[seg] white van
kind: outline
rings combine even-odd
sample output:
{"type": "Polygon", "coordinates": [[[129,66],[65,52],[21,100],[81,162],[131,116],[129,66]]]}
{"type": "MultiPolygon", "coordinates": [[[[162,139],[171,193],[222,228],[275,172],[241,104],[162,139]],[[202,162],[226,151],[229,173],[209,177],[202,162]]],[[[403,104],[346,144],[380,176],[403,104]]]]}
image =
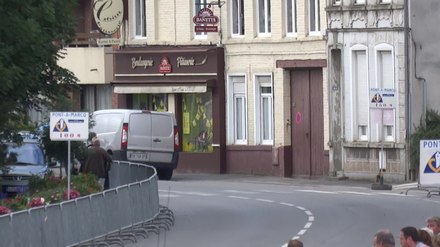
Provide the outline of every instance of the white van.
{"type": "Polygon", "coordinates": [[[156,168],[159,178],[165,180],[170,180],[174,170],[177,166],[179,154],[179,134],[174,114],[169,112],[160,112],[140,110],[118,109],[112,109],[110,110],[101,110],[93,112],[92,117],[94,125],[90,131],[95,133],[101,142],[101,146],[106,150],[111,150],[113,153],[113,160],[119,160],[137,162],[151,165],[156,168]]]}

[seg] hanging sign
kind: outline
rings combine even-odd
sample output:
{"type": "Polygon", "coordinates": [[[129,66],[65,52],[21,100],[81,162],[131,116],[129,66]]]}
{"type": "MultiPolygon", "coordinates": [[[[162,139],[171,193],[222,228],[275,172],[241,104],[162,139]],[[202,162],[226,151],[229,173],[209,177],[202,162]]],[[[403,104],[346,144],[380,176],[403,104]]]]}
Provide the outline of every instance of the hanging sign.
{"type": "Polygon", "coordinates": [[[197,15],[193,17],[193,21],[195,25],[195,32],[217,32],[218,30],[217,26],[215,25],[219,22],[219,18],[213,14],[212,10],[208,8],[203,8],[198,11],[197,15]]]}

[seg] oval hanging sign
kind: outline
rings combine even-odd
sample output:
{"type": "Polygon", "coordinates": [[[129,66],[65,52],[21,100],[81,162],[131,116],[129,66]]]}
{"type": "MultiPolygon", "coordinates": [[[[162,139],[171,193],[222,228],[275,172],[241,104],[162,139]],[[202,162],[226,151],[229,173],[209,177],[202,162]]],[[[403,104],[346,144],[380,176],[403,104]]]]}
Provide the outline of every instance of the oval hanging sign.
{"type": "Polygon", "coordinates": [[[123,0],[94,0],[93,5],[93,9],[94,19],[98,27],[102,33],[107,34],[112,34],[117,32],[123,21],[123,15],[124,11],[123,0]]]}

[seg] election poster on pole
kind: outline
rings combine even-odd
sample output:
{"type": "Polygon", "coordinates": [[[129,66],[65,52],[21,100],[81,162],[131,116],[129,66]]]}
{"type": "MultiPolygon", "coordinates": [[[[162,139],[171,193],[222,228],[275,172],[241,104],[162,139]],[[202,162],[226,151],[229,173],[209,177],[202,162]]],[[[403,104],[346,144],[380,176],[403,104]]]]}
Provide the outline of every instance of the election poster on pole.
{"type": "Polygon", "coordinates": [[[50,125],[49,123],[50,139],[52,141],[68,141],[68,164],[67,168],[68,187],[67,189],[68,199],[70,199],[71,158],[70,149],[71,151],[71,141],[83,141],[87,140],[89,132],[89,112],[50,112],[50,125]]]}

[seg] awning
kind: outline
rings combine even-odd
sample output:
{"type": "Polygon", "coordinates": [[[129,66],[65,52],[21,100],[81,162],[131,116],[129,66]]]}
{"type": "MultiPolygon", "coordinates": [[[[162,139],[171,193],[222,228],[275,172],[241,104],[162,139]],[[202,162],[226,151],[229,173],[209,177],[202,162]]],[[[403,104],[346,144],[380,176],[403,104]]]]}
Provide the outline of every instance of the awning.
{"type": "Polygon", "coordinates": [[[203,93],[207,91],[207,84],[196,84],[174,85],[144,85],[146,84],[140,85],[123,85],[119,84],[114,86],[114,93],[121,94],[126,94],[149,93],[203,93]]]}

